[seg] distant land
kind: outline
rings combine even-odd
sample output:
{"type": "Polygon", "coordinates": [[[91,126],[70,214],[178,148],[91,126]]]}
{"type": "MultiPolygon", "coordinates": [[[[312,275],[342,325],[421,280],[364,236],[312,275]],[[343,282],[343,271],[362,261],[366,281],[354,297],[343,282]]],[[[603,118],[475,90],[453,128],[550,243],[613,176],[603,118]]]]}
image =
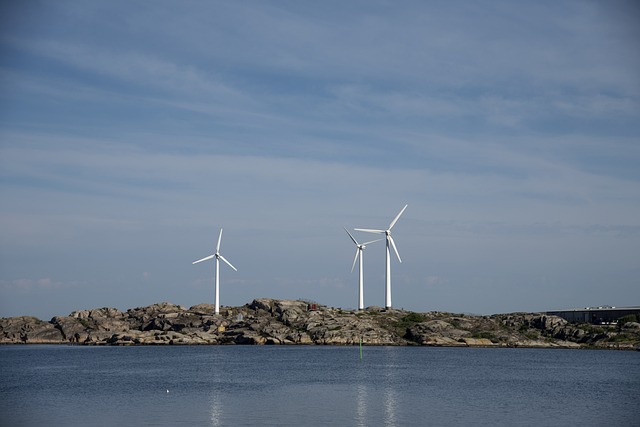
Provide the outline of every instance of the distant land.
{"type": "Polygon", "coordinates": [[[261,298],[239,307],[222,307],[220,314],[215,315],[213,304],[202,304],[187,308],[166,302],[130,309],[125,312],[110,308],[75,311],[68,316],[56,316],[47,322],[30,316],[23,316],[0,319],[0,344],[147,345],[360,345],[366,345],[476,347],[583,348],[632,350],[640,348],[640,323],[632,319],[612,325],[572,324],[557,316],[540,313],[514,313],[485,316],[442,312],[419,313],[410,311],[372,307],[359,311],[328,307],[317,303],[298,300],[280,300],[261,298]]]}

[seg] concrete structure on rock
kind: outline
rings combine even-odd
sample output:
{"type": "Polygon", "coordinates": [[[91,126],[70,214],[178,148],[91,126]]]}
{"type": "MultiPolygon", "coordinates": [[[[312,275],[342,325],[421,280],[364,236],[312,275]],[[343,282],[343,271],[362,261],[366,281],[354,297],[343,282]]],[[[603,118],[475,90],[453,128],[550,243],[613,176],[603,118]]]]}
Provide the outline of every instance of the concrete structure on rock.
{"type": "Polygon", "coordinates": [[[556,310],[548,311],[545,314],[558,316],[570,322],[575,323],[609,324],[615,323],[622,317],[629,315],[640,315],[640,306],[628,307],[597,306],[599,307],[588,307],[581,309],[556,310]]]}

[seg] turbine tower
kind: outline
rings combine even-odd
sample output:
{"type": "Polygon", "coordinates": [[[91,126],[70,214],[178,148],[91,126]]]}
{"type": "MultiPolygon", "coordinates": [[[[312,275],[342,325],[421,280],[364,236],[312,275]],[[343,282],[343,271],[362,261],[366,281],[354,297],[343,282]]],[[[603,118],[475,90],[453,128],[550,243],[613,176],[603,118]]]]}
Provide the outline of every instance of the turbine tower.
{"type": "Polygon", "coordinates": [[[390,224],[387,230],[369,229],[362,229],[356,228],[355,230],[364,232],[380,234],[386,234],[386,265],[385,280],[386,284],[385,291],[385,306],[388,310],[392,307],[391,298],[391,274],[390,269],[391,265],[390,246],[392,246],[399,261],[402,262],[391,233],[391,230],[407,207],[409,205],[405,205],[404,207],[390,224]]]}
{"type": "Polygon", "coordinates": [[[227,260],[220,254],[220,249],[222,233],[222,228],[221,228],[217,244],[215,253],[211,255],[199,260],[192,263],[195,264],[215,258],[216,263],[215,284],[215,314],[219,314],[219,260],[221,259],[232,268],[236,271],[238,270],[227,260]]]}
{"type": "Polygon", "coordinates": [[[352,267],[351,272],[353,272],[356,262],[360,258],[359,267],[359,301],[358,310],[364,310],[363,285],[363,252],[367,245],[381,240],[383,239],[379,239],[372,241],[359,244],[350,232],[345,228],[345,230],[349,236],[356,246],[356,252],[354,260],[352,267]]]}

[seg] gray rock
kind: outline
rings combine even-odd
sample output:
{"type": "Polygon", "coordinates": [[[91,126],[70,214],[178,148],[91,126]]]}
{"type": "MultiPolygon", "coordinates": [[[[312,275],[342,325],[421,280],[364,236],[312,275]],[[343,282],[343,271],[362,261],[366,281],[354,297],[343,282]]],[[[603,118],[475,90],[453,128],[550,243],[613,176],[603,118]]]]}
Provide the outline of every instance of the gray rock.
{"type": "Polygon", "coordinates": [[[4,344],[15,343],[37,343],[41,344],[48,343],[63,343],[64,339],[61,332],[53,325],[31,316],[21,316],[17,317],[0,319],[0,343],[4,344]]]}
{"type": "Polygon", "coordinates": [[[144,331],[151,331],[156,330],[163,331],[167,331],[172,329],[172,324],[170,320],[157,317],[155,317],[150,319],[147,323],[143,325],[141,329],[144,331]]]}
{"type": "Polygon", "coordinates": [[[466,337],[468,338],[462,338],[463,342],[469,346],[472,347],[494,347],[499,345],[495,343],[494,344],[491,340],[484,338],[470,338],[466,337]]]}
{"type": "Polygon", "coordinates": [[[624,329],[629,329],[636,330],[640,329],[640,323],[636,322],[627,322],[621,327],[624,329]]]}
{"type": "Polygon", "coordinates": [[[257,311],[258,310],[262,310],[271,313],[272,311],[272,306],[274,302],[274,300],[270,299],[261,298],[259,299],[254,299],[252,303],[249,305],[249,309],[250,308],[257,311]]]}
{"type": "Polygon", "coordinates": [[[56,329],[53,325],[49,324],[43,324],[42,327],[30,332],[26,336],[25,343],[30,344],[58,344],[62,342],[62,336],[59,330],[56,329]]]}
{"type": "Polygon", "coordinates": [[[52,319],[51,323],[58,329],[60,330],[65,340],[71,343],[81,343],[86,341],[89,336],[89,326],[88,317],[84,318],[80,317],[67,317],[57,316],[52,319]]]}
{"type": "Polygon", "coordinates": [[[413,313],[400,310],[373,307],[360,311],[351,311],[331,308],[318,304],[310,311],[306,301],[280,300],[262,298],[241,307],[227,307],[218,314],[214,314],[212,304],[199,304],[188,309],[171,303],[163,303],[131,309],[124,313],[114,308],[105,308],[75,311],[69,316],[57,316],[47,323],[28,316],[0,319],[0,343],[78,343],[90,345],[167,345],[239,344],[260,345],[264,344],[285,345],[289,344],[356,345],[361,341],[368,345],[495,346],[573,348],[583,346],[611,349],[633,349],[640,341],[640,324],[634,322],[616,327],[600,327],[592,325],[572,325],[557,317],[531,313],[515,313],[487,316],[458,315],[441,312],[413,313]]]}

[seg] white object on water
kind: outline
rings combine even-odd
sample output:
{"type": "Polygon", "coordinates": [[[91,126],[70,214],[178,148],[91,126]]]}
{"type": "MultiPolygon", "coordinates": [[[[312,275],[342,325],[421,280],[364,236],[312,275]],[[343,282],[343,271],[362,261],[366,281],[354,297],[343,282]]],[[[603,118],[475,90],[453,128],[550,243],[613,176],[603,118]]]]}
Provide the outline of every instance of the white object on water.
{"type": "Polygon", "coordinates": [[[215,286],[215,314],[219,314],[219,260],[221,259],[232,268],[236,271],[238,270],[227,260],[220,254],[220,249],[222,233],[222,228],[221,228],[216,248],[216,252],[213,254],[197,261],[196,261],[191,264],[195,264],[215,258],[216,263],[215,286]]]}
{"type": "Polygon", "coordinates": [[[169,393],[169,389],[167,389],[166,392],[169,393]]]}
{"type": "Polygon", "coordinates": [[[358,310],[364,310],[363,287],[363,252],[367,245],[381,240],[383,239],[379,239],[372,241],[359,244],[350,232],[345,228],[345,230],[348,234],[351,239],[357,247],[355,256],[351,271],[353,272],[356,262],[360,258],[359,267],[359,301],[358,310]]]}
{"type": "Polygon", "coordinates": [[[386,234],[386,268],[385,279],[386,283],[385,292],[385,306],[388,310],[392,307],[391,298],[391,289],[390,256],[390,245],[392,246],[400,263],[402,262],[394,241],[391,235],[391,230],[402,214],[408,205],[405,205],[404,207],[390,224],[387,230],[369,229],[361,229],[357,228],[354,230],[364,232],[380,234],[386,234]]]}

